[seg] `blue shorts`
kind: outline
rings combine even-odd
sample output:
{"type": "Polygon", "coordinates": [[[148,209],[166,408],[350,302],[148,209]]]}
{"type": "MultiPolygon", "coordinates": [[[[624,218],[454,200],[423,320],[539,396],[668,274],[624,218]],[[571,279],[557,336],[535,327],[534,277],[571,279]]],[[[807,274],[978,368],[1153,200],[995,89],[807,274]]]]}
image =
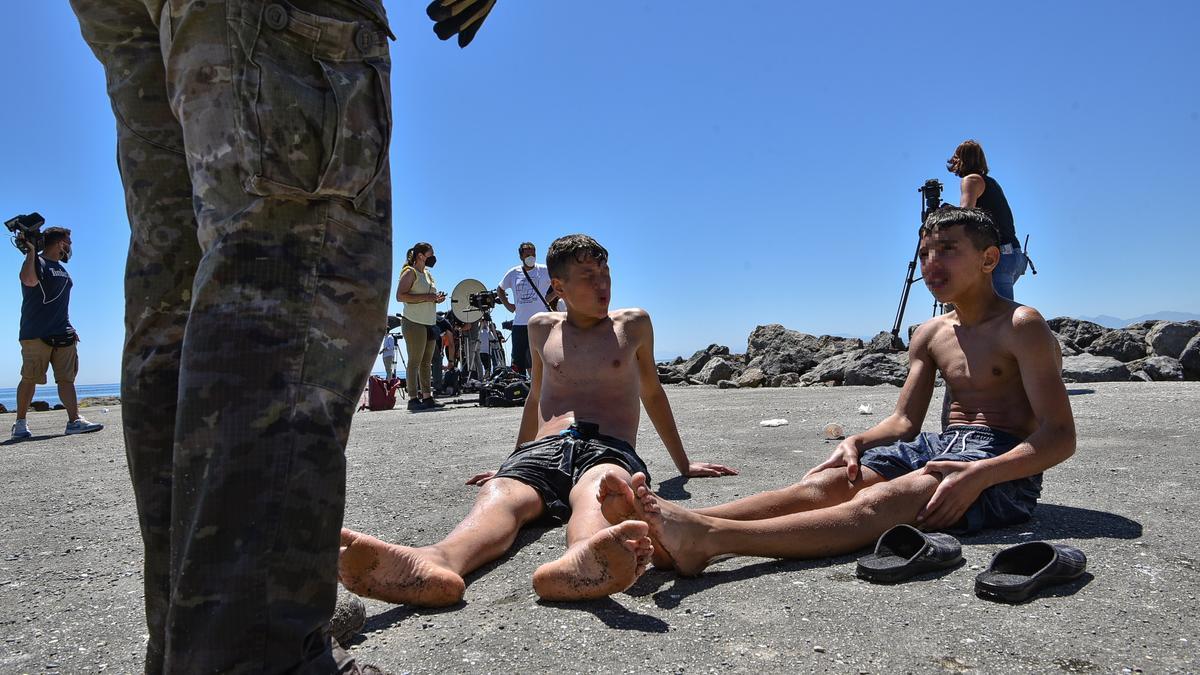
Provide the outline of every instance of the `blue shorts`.
{"type": "MultiPolygon", "coordinates": [[[[922,432],[911,442],[900,441],[890,445],[864,451],[859,463],[891,480],[922,468],[927,463],[933,461],[975,461],[993,458],[1010,450],[1024,440],[1007,433],[981,426],[953,425],[941,433],[922,432]]],[[[1041,492],[1042,474],[994,485],[984,490],[959,523],[949,529],[953,531],[969,533],[988,528],[1002,527],[1024,522],[1030,519],[1041,492]]]]}
{"type": "Polygon", "coordinates": [[[545,506],[545,515],[558,522],[566,522],[571,514],[569,493],[585,472],[599,464],[614,464],[623,468],[631,474],[641,472],[645,474],[649,485],[649,471],[632,446],[625,441],[596,433],[588,423],[576,423],[559,434],[546,437],[520,445],[501,466],[494,478],[511,478],[531,486],[539,493],[545,506]]]}

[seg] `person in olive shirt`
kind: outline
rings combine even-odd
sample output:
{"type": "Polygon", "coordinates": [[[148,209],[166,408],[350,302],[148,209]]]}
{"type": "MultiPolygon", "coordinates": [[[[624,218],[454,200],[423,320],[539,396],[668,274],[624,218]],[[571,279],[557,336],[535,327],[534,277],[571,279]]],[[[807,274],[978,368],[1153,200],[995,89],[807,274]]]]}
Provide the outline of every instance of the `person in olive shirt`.
{"type": "Polygon", "coordinates": [[[69,416],[64,434],[75,434],[99,431],[103,425],[90,422],[79,415],[77,398],[74,382],[78,369],[77,343],[78,337],[68,315],[70,293],[73,283],[64,265],[71,256],[71,231],[65,228],[51,227],[44,232],[40,252],[33,245],[27,245],[26,257],[20,272],[23,295],[19,334],[22,356],[22,365],[17,392],[16,420],[11,431],[11,439],[21,439],[33,437],[25,417],[38,384],[45,384],[47,371],[52,365],[60,399],[69,416]]]}
{"type": "Polygon", "coordinates": [[[976,140],[967,140],[958,145],[947,164],[948,170],[961,178],[960,195],[960,208],[980,208],[989,214],[999,232],[1001,257],[999,263],[993,272],[993,285],[998,295],[1009,300],[1014,300],[1013,288],[1017,280],[1026,271],[1027,259],[1017,238],[1012,213],[1003,191],[998,182],[988,174],[988,166],[982,146],[976,140]]]}

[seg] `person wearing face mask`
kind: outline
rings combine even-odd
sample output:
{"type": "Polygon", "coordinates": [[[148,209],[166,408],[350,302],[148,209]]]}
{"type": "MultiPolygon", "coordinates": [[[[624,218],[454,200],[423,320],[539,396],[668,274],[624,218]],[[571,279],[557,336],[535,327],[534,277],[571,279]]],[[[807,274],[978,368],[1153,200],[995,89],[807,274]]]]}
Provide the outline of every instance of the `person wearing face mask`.
{"type": "Polygon", "coordinates": [[[71,257],[71,230],[52,226],[44,231],[40,251],[34,246],[26,244],[26,258],[20,272],[23,295],[19,334],[22,356],[22,365],[17,392],[16,420],[11,430],[11,439],[23,439],[33,437],[25,417],[38,384],[45,384],[47,371],[52,365],[60,399],[67,412],[68,422],[64,433],[69,435],[99,431],[104,425],[90,422],[79,415],[77,397],[74,381],[78,370],[77,342],[79,338],[68,317],[70,294],[73,283],[64,265],[71,257]]]}
{"type": "Polygon", "coordinates": [[[415,412],[443,407],[433,399],[432,379],[432,364],[437,336],[434,327],[437,320],[436,305],[444,301],[446,294],[437,290],[435,281],[430,269],[437,263],[432,244],[420,241],[408,250],[405,264],[399,278],[396,300],[405,304],[402,316],[402,330],[407,353],[407,376],[408,410],[415,412]]]}
{"type": "Polygon", "coordinates": [[[1016,234],[1012,213],[1004,193],[998,182],[988,174],[988,165],[981,146],[976,140],[967,140],[958,145],[947,164],[947,170],[961,178],[960,193],[960,208],[980,208],[990,215],[1000,235],[1000,261],[993,272],[993,284],[997,294],[1008,300],[1014,300],[1014,286],[1018,278],[1023,275],[1027,267],[1027,260],[1016,234]]]}
{"type": "Polygon", "coordinates": [[[550,277],[546,266],[536,262],[536,248],[532,242],[524,242],[517,248],[521,264],[509,269],[497,288],[499,298],[506,308],[514,314],[512,333],[512,363],[514,370],[525,375],[531,366],[531,358],[528,336],[528,324],[531,317],[538,312],[549,311],[556,305],[557,299],[551,288],[550,277]],[[510,300],[507,292],[512,290],[514,298],[510,300]]]}

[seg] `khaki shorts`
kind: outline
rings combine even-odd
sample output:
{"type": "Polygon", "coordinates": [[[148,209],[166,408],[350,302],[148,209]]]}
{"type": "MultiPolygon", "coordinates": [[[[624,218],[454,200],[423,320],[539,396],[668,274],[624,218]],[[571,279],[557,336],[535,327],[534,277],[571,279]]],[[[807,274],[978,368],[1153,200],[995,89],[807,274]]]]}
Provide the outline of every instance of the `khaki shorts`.
{"type": "Polygon", "coordinates": [[[52,364],[56,382],[62,384],[74,382],[78,371],[77,345],[54,348],[39,339],[20,340],[22,357],[21,382],[47,383],[47,370],[52,364]]]}

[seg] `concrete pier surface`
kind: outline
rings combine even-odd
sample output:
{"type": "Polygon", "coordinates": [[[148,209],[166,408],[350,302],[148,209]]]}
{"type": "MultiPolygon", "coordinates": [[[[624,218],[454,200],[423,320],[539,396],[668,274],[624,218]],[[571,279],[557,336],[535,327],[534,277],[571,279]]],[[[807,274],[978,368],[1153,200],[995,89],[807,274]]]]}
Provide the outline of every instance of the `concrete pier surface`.
{"type": "MultiPolygon", "coordinates": [[[[1030,523],[962,538],[964,566],[896,586],[877,586],[855,579],[855,554],[808,562],[731,557],[691,580],[652,568],[629,592],[601,601],[567,604],[541,603],[530,588],[532,571],[564,550],[563,530],[538,526],[524,530],[509,555],[469,577],[464,604],[433,611],[367,600],[368,623],[349,646],[360,660],[396,673],[467,672],[1195,672],[1199,670],[1200,478],[1200,382],[1069,384],[1080,439],[1075,457],[1046,473],[1042,502],[1030,523]],[[974,596],[973,579],[1003,547],[1033,539],[1070,543],[1089,557],[1088,575],[1021,605],[1003,605],[974,596]]],[[[108,425],[95,435],[61,436],[66,417],[61,411],[29,414],[35,440],[0,445],[4,457],[0,514],[0,672],[141,672],[144,644],[140,539],[122,443],[120,406],[105,413],[89,408],[89,418],[108,425]]],[[[835,448],[821,432],[832,421],[854,434],[888,415],[900,390],[886,386],[726,390],[704,387],[667,387],[690,457],[729,464],[743,471],[737,477],[681,480],[644,414],[638,446],[662,495],[690,507],[708,506],[791,483],[835,448]],[[787,418],[787,426],[765,428],[760,420],[787,418]]],[[[415,414],[402,410],[358,413],[350,438],[346,525],[391,541],[421,546],[437,541],[467,513],[477,490],[463,483],[472,474],[497,467],[513,446],[520,409],[477,408],[466,399],[441,411],[415,414]]],[[[938,394],[924,428],[935,429],[938,394]]],[[[6,433],[15,415],[0,415],[0,426],[6,433]]]]}

